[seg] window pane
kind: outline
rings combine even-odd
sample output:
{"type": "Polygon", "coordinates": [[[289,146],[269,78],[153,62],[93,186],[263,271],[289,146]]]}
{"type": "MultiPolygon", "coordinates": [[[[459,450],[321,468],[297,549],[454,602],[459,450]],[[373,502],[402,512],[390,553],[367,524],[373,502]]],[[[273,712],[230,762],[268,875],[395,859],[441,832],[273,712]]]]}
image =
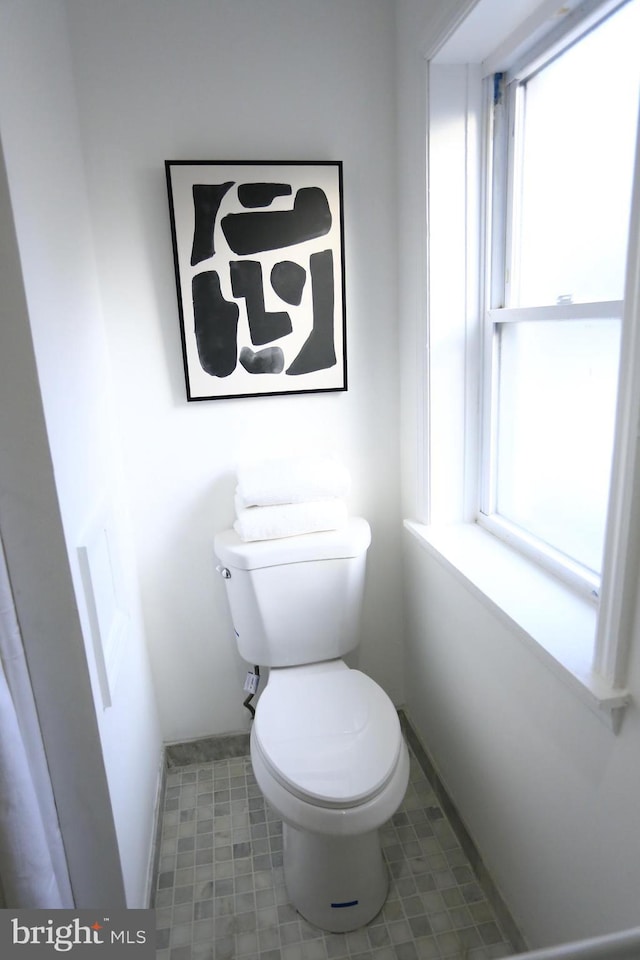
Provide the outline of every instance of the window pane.
{"type": "Polygon", "coordinates": [[[497,513],[596,572],[600,573],[609,484],[616,399],[620,330],[620,320],[506,322],[500,325],[500,348],[497,480],[497,513]]]}
{"type": "Polygon", "coordinates": [[[521,177],[519,246],[516,238],[516,258],[519,250],[519,286],[513,305],[555,304],[563,299],[578,302],[622,299],[640,83],[640,1],[632,0],[528,81],[525,87],[521,177]]]}

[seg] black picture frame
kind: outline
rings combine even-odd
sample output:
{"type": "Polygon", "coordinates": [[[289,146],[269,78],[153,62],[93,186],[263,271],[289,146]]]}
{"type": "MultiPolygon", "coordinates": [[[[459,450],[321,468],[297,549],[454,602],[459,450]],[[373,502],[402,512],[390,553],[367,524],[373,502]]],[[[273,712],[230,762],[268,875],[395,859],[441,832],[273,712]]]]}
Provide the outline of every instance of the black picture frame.
{"type": "Polygon", "coordinates": [[[347,376],[342,161],[277,162],[165,160],[165,164],[187,400],[193,401],[340,391],[347,391],[347,376]]]}

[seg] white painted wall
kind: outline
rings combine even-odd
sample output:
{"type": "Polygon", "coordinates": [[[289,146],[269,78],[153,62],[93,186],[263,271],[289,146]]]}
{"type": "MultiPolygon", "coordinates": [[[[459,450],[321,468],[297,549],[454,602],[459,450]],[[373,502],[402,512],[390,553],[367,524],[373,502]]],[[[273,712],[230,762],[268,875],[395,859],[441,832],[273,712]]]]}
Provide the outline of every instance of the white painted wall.
{"type": "MultiPolygon", "coordinates": [[[[83,874],[71,863],[77,904],[85,906],[119,905],[123,878],[128,906],[145,906],[161,748],[161,740],[139,606],[139,594],[120,479],[121,450],[112,426],[112,391],[101,308],[63,0],[5,0],[0,6],[0,127],[26,300],[22,314],[14,310],[7,322],[16,333],[3,341],[4,385],[2,456],[8,459],[2,487],[2,528],[8,532],[7,554],[34,678],[34,685],[59,804],[63,791],[68,803],[60,808],[70,860],[83,861],[83,874]],[[112,706],[104,710],[97,683],[95,658],[76,551],[104,500],[113,506],[119,543],[113,557],[123,581],[128,623],[118,680],[112,691],[112,706]],[[25,493],[38,476],[39,501],[29,511],[25,493]],[[120,864],[107,826],[115,824],[120,864]],[[25,444],[17,453],[10,440],[22,436],[25,444]],[[24,524],[36,524],[29,544],[24,524]],[[99,789],[106,770],[108,796],[99,789]],[[99,840],[90,842],[85,831],[92,829],[99,840]],[[9,383],[17,386],[11,397],[7,392],[9,383]],[[83,755],[93,756],[83,769],[83,755]]],[[[22,280],[14,269],[9,282],[22,280]]]]}
{"type": "MultiPolygon", "coordinates": [[[[407,534],[404,545],[404,568],[406,631],[406,686],[408,711],[526,939],[535,947],[636,926],[640,865],[640,833],[638,826],[640,723],[640,627],[637,614],[628,684],[635,700],[616,736],[565,687],[499,619],[407,534]]],[[[425,53],[435,38],[469,4],[462,1],[425,4],[418,0],[398,0],[398,86],[400,165],[400,246],[403,510],[406,517],[420,515],[420,464],[417,458],[421,395],[419,369],[424,363],[424,270],[414,256],[424,242],[424,179],[425,53]]]]}
{"type": "Polygon", "coordinates": [[[117,426],[125,451],[126,484],[132,510],[145,620],[165,739],[172,741],[248,728],[248,717],[242,706],[245,665],[239,659],[212,548],[214,535],[233,521],[234,465],[247,452],[293,452],[316,448],[342,457],[354,475],[350,512],[368,517],[373,530],[359,665],[383,685],[396,702],[403,702],[399,553],[397,312],[396,287],[394,4],[389,0],[232,0],[141,0],[105,3],[101,0],[66,0],[102,299],[114,375],[117,426]],[[229,400],[186,404],[164,172],[164,159],[343,160],[344,170],[349,392],[339,394],[229,400]]]}
{"type": "MultiPolygon", "coordinates": [[[[166,739],[173,740],[245,727],[239,684],[244,669],[235,652],[221,585],[214,576],[213,534],[231,521],[234,463],[250,448],[318,445],[343,457],[355,476],[352,510],[370,518],[374,533],[360,664],[402,702],[397,457],[402,430],[404,512],[415,516],[421,468],[415,456],[421,400],[417,373],[423,365],[424,159],[424,50],[431,36],[463,3],[398,0],[397,62],[400,221],[395,216],[396,137],[393,4],[389,0],[204,2],[66,0],[74,84],[59,2],[3,0],[0,125],[8,167],[46,425],[69,559],[64,589],[48,599],[72,633],[63,654],[77,660],[87,636],[86,611],[74,609],[69,583],[79,588],[73,550],[106,485],[118,504],[117,445],[124,447],[124,489],[131,504],[144,612],[166,739]],[[343,159],[345,166],[346,260],[350,385],[348,394],[185,404],[163,167],[166,159],[343,159]],[[401,320],[402,408],[399,418],[396,333],[401,320]],[[100,319],[104,311],[114,390],[109,384],[100,319]],[[108,442],[110,396],[115,400],[116,440],[108,442]],[[397,248],[400,253],[400,308],[395,304],[397,248]],[[82,159],[86,160],[88,200],[82,189],[82,159]],[[74,92],[80,103],[79,125],[73,115],[74,92]]],[[[408,709],[516,917],[533,945],[593,934],[636,923],[640,856],[637,825],[639,717],[634,705],[617,738],[584,709],[485,609],[407,537],[405,561],[408,709]]],[[[130,657],[113,708],[84,726],[89,713],[76,714],[75,736],[84,730],[83,748],[101,742],[130,905],[139,900],[146,838],[135,834],[142,822],[148,830],[157,739],[135,601],[135,580],[125,547],[123,562],[132,592],[130,657]]],[[[20,436],[37,437],[38,451],[25,461],[45,484],[44,509],[32,515],[47,525],[47,556],[59,557],[60,518],[51,504],[33,362],[24,325],[19,345],[4,353],[8,399],[19,399],[1,455],[21,449],[20,436]]],[[[23,518],[3,488],[2,522],[8,517],[17,542],[23,518]]],[[[637,699],[640,683],[638,628],[629,684],[637,699]]],[[[37,628],[52,605],[30,602],[37,628]]],[[[93,669],[90,652],[72,675],[93,669]]],[[[69,769],[68,795],[78,787],[69,769]]]]}

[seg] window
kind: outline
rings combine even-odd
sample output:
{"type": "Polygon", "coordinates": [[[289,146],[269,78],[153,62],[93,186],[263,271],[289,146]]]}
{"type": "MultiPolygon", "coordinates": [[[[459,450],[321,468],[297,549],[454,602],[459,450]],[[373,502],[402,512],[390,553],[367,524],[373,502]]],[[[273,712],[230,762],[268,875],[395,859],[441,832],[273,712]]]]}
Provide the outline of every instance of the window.
{"type": "Polygon", "coordinates": [[[424,427],[419,423],[415,485],[423,493],[405,526],[423,548],[483,601],[586,705],[616,730],[630,698],[624,684],[637,585],[633,576],[640,551],[640,458],[638,448],[640,405],[640,197],[636,143],[640,62],[632,48],[640,29],[640,0],[571,2],[549,14],[550,4],[521,0],[479,0],[456,30],[424,53],[428,64],[425,316],[416,318],[417,396],[424,397],[424,427]],[[630,199],[635,170],[635,200],[630,199]]]}
{"type": "Polygon", "coordinates": [[[487,81],[490,95],[488,151],[490,213],[483,377],[484,403],[479,522],[596,599],[599,595],[615,422],[628,229],[632,191],[640,73],[636,39],[640,34],[640,0],[629,0],[567,35],[487,81]]]}

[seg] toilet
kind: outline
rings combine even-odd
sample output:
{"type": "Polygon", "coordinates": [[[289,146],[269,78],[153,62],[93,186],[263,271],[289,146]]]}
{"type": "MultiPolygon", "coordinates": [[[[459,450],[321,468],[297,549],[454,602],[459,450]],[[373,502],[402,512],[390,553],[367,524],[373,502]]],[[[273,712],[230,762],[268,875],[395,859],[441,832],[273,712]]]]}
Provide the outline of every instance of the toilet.
{"type": "Polygon", "coordinates": [[[283,860],[285,883],[291,902],[305,919],[325,931],[340,932],[356,929],[374,918],[387,898],[388,880],[378,829],[395,813],[404,798],[409,776],[409,758],[396,711],[387,694],[370,678],[341,659],[357,646],[367,550],[372,536],[367,521],[352,517],[342,529],[246,543],[231,529],[215,537],[215,553],[219,559],[240,654],[248,663],[270,668],[267,683],[257,703],[250,739],[251,764],[264,797],[283,820],[283,860]]]}

